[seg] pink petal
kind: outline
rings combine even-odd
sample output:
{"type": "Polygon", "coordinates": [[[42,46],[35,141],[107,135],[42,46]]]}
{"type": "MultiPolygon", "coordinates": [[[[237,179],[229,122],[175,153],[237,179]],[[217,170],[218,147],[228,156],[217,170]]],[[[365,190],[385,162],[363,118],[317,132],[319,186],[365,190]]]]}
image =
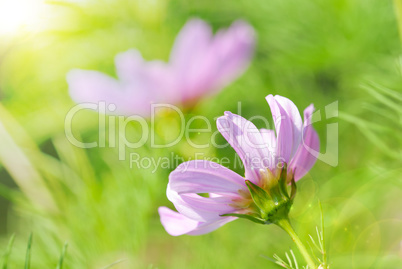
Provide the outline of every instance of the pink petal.
{"type": "Polygon", "coordinates": [[[121,81],[134,82],[138,80],[138,75],[144,63],[143,59],[140,52],[134,49],[131,49],[127,51],[120,53],[115,56],[115,60],[116,72],[118,76],[121,81]]]}
{"type": "Polygon", "coordinates": [[[201,222],[195,221],[165,207],[161,207],[158,209],[160,216],[161,222],[165,229],[170,235],[175,236],[186,234],[193,235],[199,235],[208,233],[218,228],[227,223],[238,218],[235,217],[222,217],[216,221],[210,222],[201,222]]]}
{"type": "Polygon", "coordinates": [[[158,211],[160,216],[160,220],[163,226],[168,233],[173,236],[177,236],[185,234],[194,230],[198,227],[199,222],[188,218],[166,207],[159,207],[158,211]]]}
{"type": "Polygon", "coordinates": [[[67,81],[69,85],[69,90],[71,98],[77,103],[98,103],[102,101],[110,104],[114,104],[119,103],[123,95],[122,88],[118,81],[109,76],[104,74],[100,72],[94,71],[82,70],[74,69],[67,74],[67,81]]]}
{"type": "Polygon", "coordinates": [[[174,76],[174,73],[171,69],[166,63],[161,61],[156,60],[147,62],[145,72],[140,73],[143,78],[148,85],[148,89],[152,94],[155,101],[153,101],[159,103],[172,104],[179,104],[182,99],[180,93],[177,91],[180,89],[174,76]]]}
{"type": "Polygon", "coordinates": [[[212,37],[212,31],[209,25],[202,20],[198,19],[192,19],[186,23],[186,25],[182,29],[176,39],[170,57],[170,63],[179,70],[186,73],[191,64],[197,65],[198,64],[193,62],[195,56],[203,53],[208,47],[211,41],[212,37]]]}
{"type": "Polygon", "coordinates": [[[314,129],[311,122],[311,118],[314,110],[314,106],[312,104],[304,110],[304,115],[303,136],[302,140],[296,153],[290,163],[289,168],[295,171],[295,180],[299,180],[301,178],[311,169],[315,162],[319,153],[320,144],[318,135],[314,129]]]}
{"type": "Polygon", "coordinates": [[[247,189],[244,178],[227,168],[217,163],[203,160],[196,160],[192,161],[186,162],[178,166],[169,176],[169,183],[172,189],[179,194],[188,193],[212,193],[216,192],[227,193],[236,193],[240,189],[247,189]]]}
{"type": "Polygon", "coordinates": [[[197,228],[194,230],[190,232],[187,233],[190,235],[200,235],[208,233],[213,231],[224,225],[226,225],[225,224],[237,219],[236,217],[221,217],[220,219],[213,222],[211,222],[199,223],[197,228]]]}
{"type": "Polygon", "coordinates": [[[70,94],[73,100],[78,103],[94,103],[105,102],[106,105],[113,104],[117,107],[114,111],[107,110],[106,113],[110,114],[131,116],[132,115],[138,115],[148,117],[151,113],[151,104],[156,103],[176,103],[180,102],[181,98],[177,93],[176,81],[171,69],[167,64],[161,61],[153,61],[145,62],[138,51],[134,50],[130,50],[119,54],[115,57],[116,70],[119,80],[97,71],[77,70],[70,71],[67,76],[67,81],[69,85],[70,94]]]}
{"type": "Polygon", "coordinates": [[[301,137],[302,121],[298,110],[294,103],[288,99],[284,97],[276,95],[275,97],[272,95],[268,95],[266,98],[271,109],[272,114],[275,124],[276,131],[277,135],[277,157],[288,164],[290,160],[295,153],[299,145],[301,137]]]}
{"type": "MultiPolygon", "coordinates": [[[[174,204],[176,209],[182,214],[187,217],[201,222],[212,221],[220,219],[220,215],[229,213],[233,213],[236,209],[231,206],[233,202],[233,195],[218,197],[211,197],[209,198],[203,197],[197,194],[184,194],[180,195],[173,191],[168,184],[167,192],[167,196],[170,201],[174,204]]],[[[237,200],[239,197],[237,195],[237,200]]]]}
{"type": "Polygon", "coordinates": [[[276,149],[276,137],[275,132],[274,130],[264,129],[260,129],[260,131],[261,135],[269,150],[272,155],[275,155],[276,149]]]}
{"type": "Polygon", "coordinates": [[[235,21],[229,29],[220,31],[216,34],[214,42],[215,58],[218,65],[216,76],[215,88],[218,89],[224,87],[243,73],[248,66],[253,55],[255,43],[255,33],[253,28],[247,23],[243,21],[235,21]]]}
{"type": "Polygon", "coordinates": [[[196,161],[192,161],[181,164],[177,169],[170,174],[167,192],[168,199],[172,202],[180,213],[188,217],[198,221],[209,221],[219,219],[221,214],[232,213],[235,209],[231,206],[234,198],[239,198],[238,191],[247,189],[243,178],[234,172],[216,163],[200,160],[196,161]],[[198,195],[198,193],[219,193],[208,198],[198,195]]]}
{"type": "Polygon", "coordinates": [[[222,135],[229,143],[237,153],[243,162],[245,169],[246,178],[252,181],[256,184],[258,184],[258,177],[256,173],[257,170],[265,168],[272,168],[274,164],[272,161],[272,156],[261,134],[254,124],[240,116],[233,114],[230,112],[225,112],[225,116],[218,118],[217,123],[218,129],[222,135]]]}
{"type": "Polygon", "coordinates": [[[111,77],[100,72],[95,71],[81,70],[76,69],[71,71],[67,74],[67,81],[69,85],[70,97],[77,103],[90,103],[99,104],[99,102],[105,102],[107,106],[113,104],[117,108],[113,111],[107,110],[105,113],[117,115],[132,115],[137,114],[147,116],[150,114],[150,105],[152,101],[149,91],[127,84],[122,83],[111,77]]]}
{"type": "Polygon", "coordinates": [[[179,103],[181,100],[177,93],[177,88],[176,81],[174,77],[174,74],[171,69],[165,62],[157,60],[151,61],[144,61],[141,55],[137,50],[132,49],[125,52],[118,54],[115,58],[116,71],[121,82],[128,86],[130,90],[134,92],[138,95],[137,98],[141,96],[141,93],[147,93],[147,98],[139,101],[148,103],[179,103]]]}
{"type": "Polygon", "coordinates": [[[215,66],[216,59],[214,58],[213,49],[211,45],[212,41],[212,31],[209,25],[200,19],[192,19],[185,25],[177,37],[171,54],[170,61],[177,79],[177,84],[180,89],[179,94],[181,95],[183,102],[192,102],[202,96],[211,88],[216,71],[215,66]]]}
{"type": "Polygon", "coordinates": [[[177,78],[177,82],[183,102],[189,103],[193,102],[204,95],[208,95],[217,90],[221,89],[244,72],[252,56],[254,47],[254,31],[246,22],[237,21],[227,30],[221,30],[214,38],[208,24],[198,19],[193,19],[184,26],[177,38],[171,54],[170,61],[177,78]]]}

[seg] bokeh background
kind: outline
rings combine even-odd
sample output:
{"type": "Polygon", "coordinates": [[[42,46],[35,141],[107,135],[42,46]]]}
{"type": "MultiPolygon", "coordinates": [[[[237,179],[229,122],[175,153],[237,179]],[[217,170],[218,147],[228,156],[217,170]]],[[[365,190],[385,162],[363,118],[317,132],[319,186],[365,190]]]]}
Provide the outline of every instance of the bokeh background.
{"type": "MultiPolygon", "coordinates": [[[[0,9],[0,253],[6,253],[9,240],[15,233],[15,241],[8,259],[8,268],[23,268],[29,233],[34,234],[31,249],[31,268],[56,268],[64,243],[69,242],[62,268],[280,268],[266,258],[276,253],[281,256],[295,246],[278,227],[259,225],[243,220],[233,222],[208,235],[170,237],[160,224],[157,209],[161,204],[173,208],[164,195],[170,169],[159,169],[154,173],[148,169],[130,169],[129,160],[119,162],[117,149],[111,148],[78,149],[69,143],[64,134],[64,117],[74,105],[69,96],[65,75],[72,68],[95,69],[115,76],[113,59],[116,54],[133,47],[140,50],[145,59],[168,59],[175,36],[190,17],[203,18],[216,29],[229,26],[235,19],[245,19],[255,28],[258,38],[254,59],[244,75],[214,97],[203,100],[188,115],[202,115],[211,120],[228,110],[236,112],[240,101],[243,116],[271,115],[264,97],[269,94],[280,94],[293,100],[300,110],[313,102],[323,118],[315,126],[322,140],[322,153],[326,145],[328,124],[338,124],[338,165],[334,167],[320,160],[306,177],[298,183],[298,193],[292,213],[292,222],[305,242],[320,224],[319,200],[323,206],[326,242],[331,268],[402,268],[402,105],[402,63],[396,13],[393,1],[357,0],[314,0],[310,1],[282,0],[191,1],[177,0],[22,1],[0,0],[0,9]],[[338,101],[339,117],[326,119],[325,106],[338,101]]],[[[74,132],[85,142],[99,139],[98,113],[83,110],[73,121],[74,132]]],[[[198,152],[183,141],[174,147],[167,149],[153,149],[148,145],[131,151],[144,156],[170,156],[171,152],[187,158],[198,152]]],[[[177,129],[177,119],[168,116],[158,123],[157,129],[161,137],[172,135],[177,129]]],[[[218,150],[212,147],[204,150],[205,156],[233,158],[235,153],[229,148],[218,150]]],[[[135,141],[140,129],[133,123],[125,133],[135,141]]],[[[209,134],[193,135],[193,139],[201,143],[210,140],[209,134]]]]}

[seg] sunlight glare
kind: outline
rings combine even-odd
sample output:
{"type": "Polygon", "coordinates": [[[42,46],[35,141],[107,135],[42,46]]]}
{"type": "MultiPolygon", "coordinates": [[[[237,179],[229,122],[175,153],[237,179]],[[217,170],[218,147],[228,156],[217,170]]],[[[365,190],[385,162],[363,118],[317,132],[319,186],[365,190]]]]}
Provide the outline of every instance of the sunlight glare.
{"type": "Polygon", "coordinates": [[[41,22],[41,14],[42,8],[44,4],[43,1],[37,0],[0,0],[0,35],[12,35],[16,33],[22,31],[31,31],[37,29],[41,22]]]}

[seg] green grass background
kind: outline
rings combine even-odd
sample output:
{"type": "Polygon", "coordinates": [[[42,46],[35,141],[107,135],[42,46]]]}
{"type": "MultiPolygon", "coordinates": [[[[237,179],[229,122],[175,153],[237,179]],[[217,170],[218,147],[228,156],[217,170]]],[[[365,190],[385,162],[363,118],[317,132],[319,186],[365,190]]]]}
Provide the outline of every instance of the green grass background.
{"type": "MultiPolygon", "coordinates": [[[[298,182],[298,193],[291,216],[296,230],[305,242],[320,223],[319,200],[323,205],[326,239],[330,268],[402,268],[402,150],[402,64],[396,16],[392,1],[356,0],[260,0],[212,1],[156,0],[152,1],[105,0],[74,3],[50,1],[54,17],[43,31],[0,39],[0,120],[29,161],[56,202],[59,210],[51,213],[40,211],[19,189],[9,170],[0,167],[0,235],[0,251],[5,253],[11,234],[17,234],[8,262],[8,268],[23,268],[29,233],[33,233],[31,252],[31,268],[56,268],[64,243],[69,242],[63,268],[104,268],[118,261],[113,268],[280,268],[262,256],[282,255],[295,246],[282,230],[273,226],[264,226],[241,220],[229,224],[210,234],[194,237],[188,236],[170,237],[160,224],[157,208],[163,205],[173,208],[164,195],[170,169],[161,169],[154,173],[146,169],[130,169],[129,161],[118,161],[117,149],[110,148],[78,149],[69,144],[64,133],[64,117],[74,104],[68,96],[65,74],[72,68],[96,69],[114,75],[113,56],[132,47],[139,49],[147,60],[160,59],[167,60],[176,34],[189,18],[198,17],[207,21],[216,29],[229,26],[235,19],[244,19],[255,27],[258,38],[256,52],[250,67],[244,75],[214,97],[204,100],[189,113],[205,116],[212,121],[226,110],[235,112],[240,101],[243,116],[271,115],[264,97],[269,94],[279,94],[292,99],[301,111],[313,102],[323,119],[315,125],[321,139],[324,153],[328,122],[338,124],[338,164],[335,168],[319,160],[306,177],[298,182]],[[339,108],[339,118],[325,119],[325,106],[337,101],[339,108]]],[[[85,142],[98,139],[98,113],[82,112],[73,121],[74,130],[85,142]]],[[[151,149],[149,144],[132,151],[144,156],[169,156],[170,152],[187,158],[197,153],[183,141],[171,149],[151,149]]],[[[167,139],[174,134],[177,119],[168,116],[157,124],[160,136],[167,139]]],[[[229,148],[219,150],[211,147],[204,150],[205,156],[234,158],[234,151],[229,148]]],[[[140,129],[134,123],[126,133],[135,140],[138,136],[140,129]]],[[[195,142],[209,142],[210,134],[192,135],[195,142]]],[[[10,158],[20,156],[13,151],[8,153],[10,158]]]]}

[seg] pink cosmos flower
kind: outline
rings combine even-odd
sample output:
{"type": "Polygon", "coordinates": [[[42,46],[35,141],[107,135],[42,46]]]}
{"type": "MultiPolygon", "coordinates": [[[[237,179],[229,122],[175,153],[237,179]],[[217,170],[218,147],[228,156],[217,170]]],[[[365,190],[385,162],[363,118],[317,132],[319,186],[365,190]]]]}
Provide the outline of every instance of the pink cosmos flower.
{"type": "Polygon", "coordinates": [[[151,113],[150,103],[166,103],[192,107],[201,97],[213,94],[222,89],[242,74],[248,66],[254,50],[255,36],[253,28],[244,21],[236,21],[228,29],[220,30],[214,35],[210,26],[200,19],[191,19],[183,28],[177,37],[171,53],[169,62],[155,61],[145,61],[137,50],[131,50],[118,54],[115,59],[117,79],[97,71],[81,70],[77,69],[69,72],[67,78],[70,94],[73,100],[78,103],[98,103],[102,101],[108,104],[116,104],[114,114],[125,115],[131,115],[135,114],[147,116],[151,113]]]}
{"type": "Polygon", "coordinates": [[[270,95],[266,97],[271,110],[275,124],[275,131],[266,129],[258,130],[254,124],[240,116],[227,112],[216,121],[218,129],[224,137],[235,150],[243,162],[245,169],[245,178],[230,170],[216,163],[203,160],[192,161],[181,164],[177,169],[170,174],[167,190],[167,197],[174,205],[178,212],[173,211],[165,207],[160,207],[159,212],[162,224],[168,233],[174,236],[185,234],[196,235],[208,233],[229,222],[241,217],[265,224],[275,222],[275,217],[272,212],[283,212],[287,216],[294,194],[293,183],[303,177],[315,163],[319,149],[319,138],[311,123],[311,119],[314,108],[312,104],[304,110],[304,124],[295,103],[284,97],[270,95]],[[287,183],[292,183],[292,191],[289,196],[287,189],[287,183]],[[209,194],[208,197],[199,194],[209,194]]]}

